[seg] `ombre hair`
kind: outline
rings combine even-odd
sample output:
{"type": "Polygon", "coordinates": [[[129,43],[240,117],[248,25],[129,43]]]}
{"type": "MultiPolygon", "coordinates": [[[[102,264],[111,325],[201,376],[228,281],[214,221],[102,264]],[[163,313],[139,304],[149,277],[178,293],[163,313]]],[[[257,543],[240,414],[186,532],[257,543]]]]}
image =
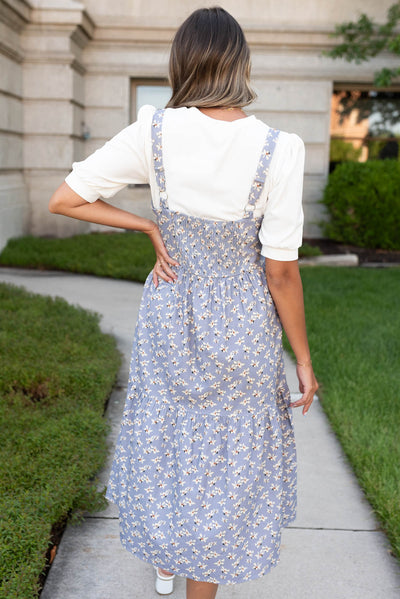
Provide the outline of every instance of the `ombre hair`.
{"type": "Polygon", "coordinates": [[[169,63],[169,79],[173,94],[165,107],[242,107],[251,103],[257,97],[250,85],[250,51],[243,32],[238,22],[226,11],[220,7],[197,9],[185,20],[176,33],[172,45],[169,63]]]}

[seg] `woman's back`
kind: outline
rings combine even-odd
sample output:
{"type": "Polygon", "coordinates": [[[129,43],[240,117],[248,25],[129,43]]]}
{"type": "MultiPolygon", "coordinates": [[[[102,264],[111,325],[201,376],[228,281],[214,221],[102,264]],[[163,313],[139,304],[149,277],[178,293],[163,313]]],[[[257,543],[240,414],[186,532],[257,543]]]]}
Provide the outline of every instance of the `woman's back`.
{"type": "MultiPolygon", "coordinates": [[[[209,117],[196,108],[166,109],[163,124],[163,152],[169,207],[189,215],[218,220],[236,220],[242,218],[263,146],[270,127],[253,115],[233,121],[225,121],[209,117]]],[[[85,160],[73,163],[73,171],[64,179],[71,188],[88,201],[94,201],[100,196],[110,198],[127,184],[150,183],[153,206],[159,207],[158,189],[152,162],[151,123],[155,107],[146,104],[139,112],[137,121],[125,128],[85,160]]],[[[304,162],[304,143],[298,135],[281,131],[262,193],[255,207],[255,216],[264,215],[259,234],[263,255],[274,259],[293,260],[297,258],[297,249],[301,244],[303,214],[301,205],[304,162]]]]}

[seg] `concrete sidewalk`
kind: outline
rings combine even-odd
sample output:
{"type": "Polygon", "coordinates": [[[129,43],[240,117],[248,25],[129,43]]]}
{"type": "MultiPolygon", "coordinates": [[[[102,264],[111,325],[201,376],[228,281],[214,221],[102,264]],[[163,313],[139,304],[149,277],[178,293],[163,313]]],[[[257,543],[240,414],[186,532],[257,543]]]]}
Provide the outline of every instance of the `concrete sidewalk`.
{"type": "MultiPolygon", "coordinates": [[[[217,599],[400,599],[400,566],[390,553],[389,545],[362,492],[318,401],[314,402],[307,416],[302,417],[301,408],[293,409],[298,458],[298,508],[296,521],[282,532],[281,562],[263,578],[234,586],[220,585],[217,599]]],[[[78,526],[67,526],[40,599],[148,599],[160,597],[154,590],[154,568],[130,554],[120,544],[117,508],[111,503],[105,511],[86,515],[84,523],[78,526]]],[[[101,486],[106,484],[124,406],[130,352],[137,312],[142,292],[142,284],[72,274],[0,268],[0,281],[22,286],[35,293],[64,297],[69,302],[100,313],[102,330],[115,336],[124,359],[118,382],[109,403],[107,415],[112,424],[109,461],[99,476],[101,486]]],[[[296,395],[298,390],[293,363],[287,358],[287,376],[292,393],[296,395]]],[[[185,599],[185,578],[176,577],[173,598],[185,599]]]]}

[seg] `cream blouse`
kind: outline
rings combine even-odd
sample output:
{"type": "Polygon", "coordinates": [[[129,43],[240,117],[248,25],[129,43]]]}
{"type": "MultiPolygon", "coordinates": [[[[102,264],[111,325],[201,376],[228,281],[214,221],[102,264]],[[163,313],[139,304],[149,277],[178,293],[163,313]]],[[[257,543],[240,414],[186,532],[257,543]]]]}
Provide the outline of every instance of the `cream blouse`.
{"type": "MultiPolygon", "coordinates": [[[[193,108],[166,109],[163,122],[163,153],[169,208],[191,215],[216,220],[234,220],[242,218],[265,139],[269,127],[254,115],[231,122],[216,120],[193,108]]],[[[303,219],[302,200],[305,149],[303,141],[297,134],[281,131],[270,164],[270,168],[262,194],[255,207],[254,216],[263,216],[259,234],[263,256],[280,261],[296,260],[302,240],[303,219]]],[[[158,191],[152,161],[151,122],[155,107],[147,105],[140,109],[137,120],[122,130],[84,160],[72,163],[72,171],[65,179],[66,183],[87,202],[94,202],[100,197],[108,199],[129,184],[150,184],[153,206],[159,207],[158,191]]]]}

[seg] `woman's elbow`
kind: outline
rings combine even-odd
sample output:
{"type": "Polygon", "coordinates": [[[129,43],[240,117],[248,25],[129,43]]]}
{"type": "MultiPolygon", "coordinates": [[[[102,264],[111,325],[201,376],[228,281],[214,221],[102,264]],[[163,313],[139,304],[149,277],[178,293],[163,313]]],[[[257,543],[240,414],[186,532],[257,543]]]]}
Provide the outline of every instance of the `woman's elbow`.
{"type": "Polygon", "coordinates": [[[297,260],[289,261],[279,261],[266,259],[266,276],[269,287],[279,288],[291,283],[299,278],[299,269],[297,260]]]}
{"type": "Polygon", "coordinates": [[[48,208],[51,213],[69,215],[70,210],[78,206],[86,203],[84,199],[77,195],[64,181],[55,191],[51,197],[49,203],[48,208]]]}
{"type": "Polygon", "coordinates": [[[60,214],[61,212],[61,203],[60,198],[57,194],[56,191],[51,197],[49,203],[48,208],[50,212],[56,214],[60,214]]]}

